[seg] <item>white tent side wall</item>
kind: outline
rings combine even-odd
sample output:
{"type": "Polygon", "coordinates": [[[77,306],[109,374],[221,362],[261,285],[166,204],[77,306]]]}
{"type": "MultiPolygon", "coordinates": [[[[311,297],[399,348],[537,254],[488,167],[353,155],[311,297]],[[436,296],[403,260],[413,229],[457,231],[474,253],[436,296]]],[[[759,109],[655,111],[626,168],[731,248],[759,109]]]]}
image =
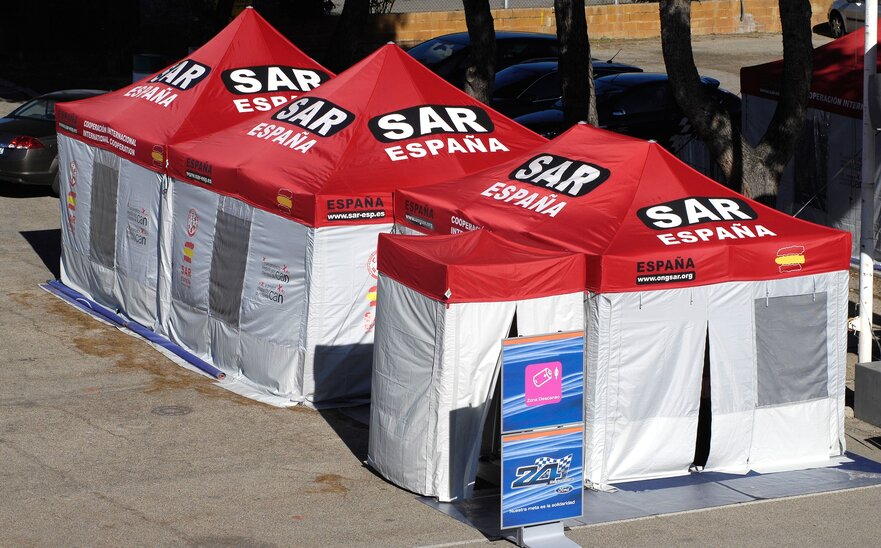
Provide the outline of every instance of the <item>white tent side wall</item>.
{"type": "Polygon", "coordinates": [[[373,390],[368,461],[379,473],[401,487],[446,501],[470,497],[474,486],[483,428],[498,372],[502,338],[507,337],[516,311],[518,334],[526,336],[550,332],[581,329],[583,325],[583,295],[579,293],[520,301],[444,304],[429,298],[381,274],[379,284],[379,306],[373,372],[373,390]]]}
{"type": "Polygon", "coordinates": [[[252,220],[240,315],[240,365],[242,373],[253,383],[266,387],[271,393],[299,400],[302,390],[302,360],[300,351],[308,303],[307,292],[310,264],[307,258],[314,242],[315,230],[300,224],[262,210],[254,209],[252,220]]]}
{"type": "MultiPolygon", "coordinates": [[[[61,232],[62,236],[61,257],[61,281],[66,285],[95,300],[95,287],[104,287],[96,283],[90,259],[90,213],[92,168],[96,149],[78,141],[59,134],[58,138],[59,160],[59,190],[61,206],[61,232]]],[[[106,280],[100,280],[106,284],[106,280]]]]}
{"type": "Polygon", "coordinates": [[[267,393],[294,401],[301,400],[300,352],[302,324],[305,320],[307,269],[306,256],[314,236],[312,229],[194,185],[172,180],[167,193],[170,217],[163,253],[163,270],[169,272],[170,283],[163,297],[163,329],[169,338],[233,377],[242,377],[267,393]]]}
{"type": "Polygon", "coordinates": [[[210,354],[211,342],[208,325],[208,294],[215,221],[219,195],[184,183],[173,181],[169,185],[168,194],[172,195],[172,204],[170,244],[167,254],[170,258],[171,275],[167,313],[163,315],[163,330],[172,341],[179,344],[200,358],[211,363],[229,375],[234,375],[238,372],[228,364],[215,364],[210,354]]]}
{"type": "Polygon", "coordinates": [[[700,288],[675,290],[597,295],[588,300],[586,313],[589,319],[588,338],[586,414],[587,428],[588,480],[599,484],[618,479],[637,479],[647,477],[664,477],[686,472],[694,457],[694,435],[697,425],[704,343],[706,336],[706,298],[700,288]]]}
{"type": "Polygon", "coordinates": [[[844,426],[843,422],[848,272],[834,273],[762,282],[737,282],[666,291],[594,295],[588,301],[588,396],[586,400],[588,439],[588,480],[598,485],[688,473],[694,457],[705,344],[709,338],[712,415],[710,455],[705,469],[737,473],[750,470],[797,469],[824,462],[844,452],[844,426]]]}
{"type": "Polygon", "coordinates": [[[120,293],[121,308],[128,317],[155,331],[158,325],[158,301],[157,297],[159,269],[160,214],[161,192],[164,176],[124,159],[120,161],[116,232],[116,278],[120,293]]]}
{"type": "Polygon", "coordinates": [[[304,348],[303,394],[309,403],[369,401],[377,290],[376,253],[378,234],[392,231],[391,223],[323,227],[314,229],[315,244],[310,257],[307,331],[304,348]]]}
{"type": "Polygon", "coordinates": [[[348,402],[369,399],[376,292],[375,253],[378,233],[391,231],[392,224],[359,225],[312,228],[201,187],[171,179],[164,208],[168,218],[163,246],[163,270],[171,281],[163,291],[163,332],[172,340],[228,374],[270,394],[300,403],[348,402]]]}
{"type": "MultiPolygon", "coordinates": [[[[801,160],[797,163],[790,161],[781,177],[776,207],[780,210],[813,222],[852,233],[852,256],[859,256],[861,209],[861,174],[862,120],[808,107],[802,133],[797,143],[796,156],[801,160]]],[[[743,133],[749,143],[756,146],[766,130],[778,103],[770,99],[748,95],[743,95],[743,133]]],[[[881,185],[876,185],[875,233],[881,230],[881,185]]],[[[881,140],[876,140],[876,157],[881,164],[881,140]]],[[[876,239],[876,257],[881,251],[881,239],[876,239]]]]}
{"type": "MultiPolygon", "coordinates": [[[[749,468],[760,472],[778,469],[795,469],[826,462],[831,458],[845,452],[844,409],[846,366],[846,325],[848,305],[849,272],[841,271],[832,273],[756,283],[733,283],[715,287],[710,302],[717,305],[710,312],[711,346],[713,338],[722,341],[721,349],[727,356],[737,356],[732,349],[735,340],[746,339],[752,349],[749,362],[741,355],[744,367],[749,364],[755,379],[755,408],[752,420],[752,437],[748,458],[749,468]],[[733,317],[751,318],[752,322],[746,324],[734,321],[733,317]]],[[[714,385],[713,413],[725,412],[714,399],[717,392],[731,396],[730,402],[736,405],[738,394],[724,385],[718,391],[714,385]]],[[[711,367],[716,356],[711,353],[711,367]]],[[[741,394],[748,388],[742,385],[741,394]]]]}
{"type": "Polygon", "coordinates": [[[100,304],[122,312],[131,319],[151,329],[158,326],[157,294],[160,230],[160,205],[163,176],[109,152],[63,135],[58,136],[62,242],[61,276],[62,282],[100,304]]]}
{"type": "Polygon", "coordinates": [[[377,322],[375,335],[368,459],[369,464],[384,477],[395,484],[420,494],[433,493],[432,481],[436,455],[437,424],[435,420],[439,386],[435,378],[440,369],[444,349],[437,335],[444,330],[444,305],[380,274],[378,284],[377,322]]]}

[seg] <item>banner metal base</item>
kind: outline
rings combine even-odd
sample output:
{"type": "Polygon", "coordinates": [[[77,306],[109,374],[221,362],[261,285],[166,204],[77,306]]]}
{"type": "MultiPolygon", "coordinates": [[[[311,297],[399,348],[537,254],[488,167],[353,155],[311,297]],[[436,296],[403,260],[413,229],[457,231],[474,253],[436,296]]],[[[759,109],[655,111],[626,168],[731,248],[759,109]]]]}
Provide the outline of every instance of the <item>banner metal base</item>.
{"type": "Polygon", "coordinates": [[[515,533],[515,537],[509,539],[520,547],[533,548],[580,548],[580,545],[565,536],[562,522],[558,521],[545,524],[518,528],[515,533]]]}

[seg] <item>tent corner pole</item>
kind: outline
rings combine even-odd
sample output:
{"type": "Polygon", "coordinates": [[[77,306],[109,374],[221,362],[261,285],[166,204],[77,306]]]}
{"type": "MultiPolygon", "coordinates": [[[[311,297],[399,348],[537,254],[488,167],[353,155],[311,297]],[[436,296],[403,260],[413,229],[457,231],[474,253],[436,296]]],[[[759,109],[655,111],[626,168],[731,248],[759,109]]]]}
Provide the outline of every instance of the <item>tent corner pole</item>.
{"type": "Polygon", "coordinates": [[[864,53],[863,110],[862,124],[863,134],[861,181],[860,279],[859,288],[859,335],[858,362],[863,363],[872,361],[872,327],[873,311],[874,229],[874,198],[876,170],[875,165],[875,129],[871,121],[869,105],[871,98],[869,91],[871,78],[876,74],[877,56],[877,15],[877,8],[878,0],[866,0],[865,6],[864,53]]]}

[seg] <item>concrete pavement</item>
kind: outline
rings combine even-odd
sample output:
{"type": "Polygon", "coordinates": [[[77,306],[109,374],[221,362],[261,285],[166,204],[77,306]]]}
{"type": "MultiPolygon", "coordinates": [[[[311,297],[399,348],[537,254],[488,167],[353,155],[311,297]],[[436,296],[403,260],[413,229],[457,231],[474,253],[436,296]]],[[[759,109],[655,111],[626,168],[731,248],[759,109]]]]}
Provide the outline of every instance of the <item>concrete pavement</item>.
{"type": "MultiPolygon", "coordinates": [[[[782,58],[782,35],[752,33],[751,34],[698,36],[693,38],[692,45],[694,61],[700,75],[715,78],[720,81],[720,86],[736,94],[740,94],[740,69],[745,66],[750,66],[776,60],[782,58]]],[[[614,56],[615,61],[636,65],[648,72],[666,72],[661,45],[660,38],[634,40],[591,40],[591,53],[593,57],[603,60],[607,60],[614,56]]],[[[814,48],[829,42],[833,38],[815,32],[812,35],[814,48]]]]}

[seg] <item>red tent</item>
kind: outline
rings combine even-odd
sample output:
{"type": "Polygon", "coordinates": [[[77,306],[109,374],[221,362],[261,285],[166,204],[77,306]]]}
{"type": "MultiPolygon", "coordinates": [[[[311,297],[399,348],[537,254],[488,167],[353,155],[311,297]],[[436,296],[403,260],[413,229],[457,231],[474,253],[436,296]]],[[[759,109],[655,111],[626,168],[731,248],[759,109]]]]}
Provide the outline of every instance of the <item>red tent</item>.
{"type": "MultiPolygon", "coordinates": [[[[387,480],[412,491],[447,501],[470,497],[474,486],[485,425],[495,424],[489,415],[496,382],[503,338],[515,336],[567,341],[584,328],[584,255],[576,252],[541,249],[516,242],[482,229],[454,235],[416,236],[382,234],[379,238],[377,325],[374,354],[368,463],[387,480]]],[[[583,384],[583,369],[555,363],[557,353],[546,348],[532,353],[536,365],[531,377],[542,368],[536,364],[554,362],[560,393],[577,391],[583,384]]],[[[508,393],[505,402],[517,399],[508,393]]]]}
{"type": "MultiPolygon", "coordinates": [[[[246,9],[213,39],[186,58],[156,74],[113,93],[57,107],[60,190],[63,202],[61,278],[63,283],[101,305],[119,311],[128,318],[163,335],[173,336],[159,321],[168,313],[169,292],[174,275],[181,276],[168,270],[171,259],[173,191],[166,176],[168,144],[174,140],[190,138],[281,107],[292,99],[328,80],[331,75],[282,36],[252,9],[246,9]]],[[[201,264],[202,248],[194,249],[192,238],[184,244],[194,267],[201,264]]],[[[213,211],[205,207],[206,199],[201,201],[202,235],[213,211]]],[[[192,342],[209,340],[202,332],[189,341],[189,350],[203,351],[192,342]]],[[[195,233],[198,222],[195,207],[189,228],[195,233]]]]}
{"type": "Polygon", "coordinates": [[[172,290],[165,328],[180,345],[211,355],[213,364],[226,372],[241,373],[255,385],[289,401],[323,402],[360,401],[369,394],[377,291],[376,248],[378,234],[393,230],[392,190],[430,183],[480,170],[547,141],[487,107],[440,79],[394,45],[387,45],[324,85],[271,112],[226,129],[170,145],[168,199],[172,210],[166,218],[174,231],[169,253],[172,290]]]}
{"type": "Polygon", "coordinates": [[[503,161],[518,151],[533,147],[545,140],[451,86],[393,45],[386,45],[324,86],[271,113],[216,133],[171,146],[169,172],[176,178],[243,200],[256,207],[291,217],[311,227],[391,222],[391,191],[457,177],[503,161]]]}
{"type": "Polygon", "coordinates": [[[584,256],[567,251],[541,249],[505,239],[484,229],[455,235],[425,237],[381,234],[378,245],[378,271],[433,299],[449,303],[480,302],[537,298],[581,291],[583,285],[584,269],[584,256]]]}
{"type": "Polygon", "coordinates": [[[850,234],[801,221],[750,200],[697,173],[655,143],[623,136],[580,124],[558,138],[501,164],[469,177],[415,189],[402,189],[396,193],[395,212],[397,222],[416,231],[446,234],[483,227],[511,238],[525,237],[549,246],[587,254],[587,288],[601,293],[714,284],[719,282],[774,279],[847,269],[849,264],[850,234]]]}
{"type": "MultiPolygon", "coordinates": [[[[857,118],[862,118],[864,39],[864,31],[861,29],[814,49],[813,69],[809,99],[809,107],[857,118]]],[[[742,95],[749,95],[777,100],[784,82],[783,67],[783,59],[771,62],[742,68],[740,74],[742,95]]],[[[877,69],[881,72],[881,60],[877,69]]]]}
{"type": "MultiPolygon", "coordinates": [[[[754,202],[702,176],[657,145],[580,124],[552,141],[485,171],[445,183],[395,192],[395,217],[402,229],[439,234],[484,228],[505,239],[527,241],[532,245],[580,252],[586,256],[585,341],[585,478],[594,485],[689,474],[698,445],[710,447],[703,470],[730,473],[803,468],[831,462],[845,451],[843,419],[850,234],[799,220],[754,202]],[[699,414],[707,410],[713,427],[699,430],[699,414]]],[[[374,397],[411,371],[436,371],[437,357],[459,335],[471,346],[446,360],[459,366],[444,387],[453,386],[469,363],[489,354],[483,363],[495,364],[499,347],[479,342],[503,338],[512,325],[510,308],[481,310],[481,329],[458,330],[461,323],[436,320],[445,309],[415,306],[416,298],[381,278],[377,352],[374,397]],[[380,369],[392,360],[405,364],[396,370],[380,369]],[[431,332],[444,334],[429,345],[431,332]]],[[[385,476],[414,490],[441,497],[458,496],[421,478],[439,478],[441,485],[453,484],[446,476],[425,474],[420,453],[413,451],[398,459],[416,471],[385,476]]],[[[403,389],[395,402],[382,404],[381,424],[396,424],[395,437],[418,440],[423,422],[411,418],[403,389]],[[412,425],[415,434],[398,425],[412,425]]],[[[560,329],[551,322],[568,309],[556,303],[544,304],[543,332],[560,329]]],[[[494,370],[486,365],[483,376],[465,376],[476,387],[490,386],[494,370]]],[[[482,409],[485,403],[476,392],[460,399],[462,408],[482,409]]],[[[515,325],[541,314],[535,307],[522,310],[518,302],[515,325]]],[[[399,270],[422,268],[423,257],[413,256],[399,270]]],[[[377,459],[372,427],[370,459],[377,459]]],[[[455,481],[464,476],[456,470],[448,477],[455,481]]]]}
{"type": "Polygon", "coordinates": [[[252,9],[246,9],[216,36],[189,56],[154,75],[116,91],[88,100],[57,105],[57,131],[121,155],[151,169],[160,170],[165,167],[165,146],[174,139],[184,139],[232,125],[243,118],[274,109],[329,80],[331,73],[294,46],[252,9]]]}

